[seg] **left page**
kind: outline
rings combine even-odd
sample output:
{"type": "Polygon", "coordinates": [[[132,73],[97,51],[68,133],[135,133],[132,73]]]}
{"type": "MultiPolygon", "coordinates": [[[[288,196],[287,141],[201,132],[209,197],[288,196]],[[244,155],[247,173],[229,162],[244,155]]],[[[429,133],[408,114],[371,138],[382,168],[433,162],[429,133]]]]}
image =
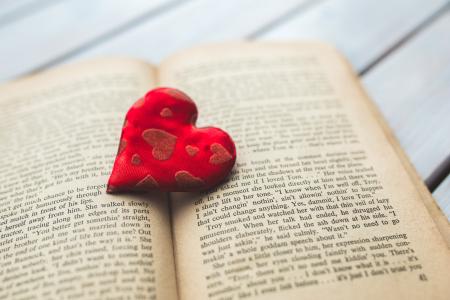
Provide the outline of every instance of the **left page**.
{"type": "Polygon", "coordinates": [[[116,152],[124,115],[130,105],[155,85],[155,70],[145,63],[132,60],[98,60],[62,68],[5,85],[0,90],[0,299],[176,299],[176,289],[167,194],[139,195],[105,195],[105,187],[116,152]]]}

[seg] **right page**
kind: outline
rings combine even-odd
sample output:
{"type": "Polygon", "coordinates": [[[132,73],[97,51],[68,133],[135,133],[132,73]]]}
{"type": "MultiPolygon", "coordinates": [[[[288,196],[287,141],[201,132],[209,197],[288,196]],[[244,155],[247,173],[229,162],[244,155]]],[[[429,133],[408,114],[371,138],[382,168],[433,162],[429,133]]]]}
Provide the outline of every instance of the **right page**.
{"type": "Polygon", "coordinates": [[[227,130],[236,142],[238,154],[237,163],[228,181],[211,192],[198,195],[186,194],[172,194],[173,230],[178,287],[182,299],[449,299],[450,283],[447,272],[450,268],[450,259],[444,236],[448,236],[448,225],[439,213],[406,159],[365,94],[345,60],[331,47],[319,43],[263,44],[240,43],[205,47],[186,52],[168,60],[160,67],[159,84],[182,89],[196,101],[199,107],[199,126],[214,125],[227,130]]]}

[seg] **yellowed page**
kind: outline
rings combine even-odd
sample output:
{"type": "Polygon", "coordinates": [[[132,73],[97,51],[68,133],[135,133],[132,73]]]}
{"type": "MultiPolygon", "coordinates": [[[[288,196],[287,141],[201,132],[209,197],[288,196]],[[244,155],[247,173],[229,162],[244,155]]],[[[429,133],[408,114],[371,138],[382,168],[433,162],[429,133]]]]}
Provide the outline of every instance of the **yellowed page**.
{"type": "MultiPolygon", "coordinates": [[[[219,45],[201,48],[170,58],[160,67],[159,80],[161,85],[178,87],[192,96],[199,105],[199,125],[215,125],[228,130],[236,142],[238,151],[237,164],[229,181],[215,190],[201,195],[172,194],[174,243],[179,292],[182,299],[447,299],[450,294],[448,275],[450,260],[447,245],[424,203],[428,205],[434,217],[439,217],[431,204],[431,198],[418,183],[403,154],[380,120],[347,64],[333,48],[317,43],[277,44],[264,43],[219,45]]],[[[440,221],[442,232],[448,232],[440,221]]]]}
{"type": "Polygon", "coordinates": [[[150,66],[135,60],[97,60],[74,66],[65,67],[2,86],[0,92],[0,299],[176,299],[176,289],[167,195],[105,195],[105,187],[116,151],[124,114],[132,103],[155,85],[155,72],[150,66]]]}

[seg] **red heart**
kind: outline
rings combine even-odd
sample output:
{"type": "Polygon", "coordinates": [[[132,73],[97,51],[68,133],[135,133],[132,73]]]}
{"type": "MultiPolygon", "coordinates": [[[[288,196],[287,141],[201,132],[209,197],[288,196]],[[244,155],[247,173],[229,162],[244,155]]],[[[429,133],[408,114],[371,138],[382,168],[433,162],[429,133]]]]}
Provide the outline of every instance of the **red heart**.
{"type": "Polygon", "coordinates": [[[236,152],[234,143],[228,134],[222,130],[214,127],[196,128],[197,109],[195,103],[185,94],[179,90],[168,88],[158,88],[149,92],[135,103],[128,111],[123,128],[118,152],[108,184],[107,192],[115,192],[135,190],[190,191],[196,191],[208,189],[221,182],[230,172],[235,162],[236,152]]]}

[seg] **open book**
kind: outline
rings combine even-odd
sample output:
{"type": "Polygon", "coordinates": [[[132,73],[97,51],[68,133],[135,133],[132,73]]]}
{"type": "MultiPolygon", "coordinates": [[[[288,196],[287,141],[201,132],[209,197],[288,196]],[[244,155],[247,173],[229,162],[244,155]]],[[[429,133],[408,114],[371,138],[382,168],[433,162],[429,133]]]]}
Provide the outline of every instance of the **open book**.
{"type": "Polygon", "coordinates": [[[60,68],[4,85],[0,93],[0,299],[406,299],[448,299],[450,295],[450,265],[448,224],[373,105],[368,99],[348,64],[332,47],[318,43],[234,43],[202,47],[177,54],[156,67],[140,61],[124,59],[97,60],[60,68]],[[199,108],[198,126],[213,125],[227,130],[236,142],[238,158],[229,180],[209,193],[195,194],[190,193],[113,195],[105,194],[105,187],[117,149],[123,118],[129,106],[146,92],[158,85],[182,89],[195,100],[199,108]]]}

